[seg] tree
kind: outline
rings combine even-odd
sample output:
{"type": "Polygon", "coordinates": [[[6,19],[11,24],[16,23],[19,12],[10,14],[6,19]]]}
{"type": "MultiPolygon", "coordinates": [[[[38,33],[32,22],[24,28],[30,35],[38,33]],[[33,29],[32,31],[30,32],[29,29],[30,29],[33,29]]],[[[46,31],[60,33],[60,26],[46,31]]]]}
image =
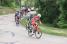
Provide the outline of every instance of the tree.
{"type": "Polygon", "coordinates": [[[0,2],[0,6],[12,7],[16,5],[15,4],[16,0],[0,0],[1,4],[0,2]]]}
{"type": "Polygon", "coordinates": [[[36,5],[34,6],[39,8],[38,12],[42,14],[42,18],[41,16],[42,21],[46,23],[51,24],[54,26],[59,27],[67,27],[67,0],[37,0],[35,4],[36,5]]]}
{"type": "Polygon", "coordinates": [[[65,28],[67,28],[67,0],[61,0],[60,2],[59,0],[60,6],[60,7],[61,15],[60,13],[58,24],[57,22],[58,27],[65,28]]]}
{"type": "Polygon", "coordinates": [[[57,18],[59,15],[58,5],[56,3],[57,0],[44,0],[46,1],[42,0],[38,0],[36,3],[36,8],[38,5],[39,11],[42,15],[42,18],[40,19],[44,20],[42,21],[48,23],[53,24],[54,20],[57,19],[57,18]]]}

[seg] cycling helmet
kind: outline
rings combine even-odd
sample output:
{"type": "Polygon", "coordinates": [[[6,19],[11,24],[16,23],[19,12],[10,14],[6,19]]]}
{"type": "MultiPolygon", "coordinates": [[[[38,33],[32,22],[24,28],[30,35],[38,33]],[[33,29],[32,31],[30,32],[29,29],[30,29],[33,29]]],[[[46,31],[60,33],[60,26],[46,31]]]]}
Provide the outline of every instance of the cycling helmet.
{"type": "Polygon", "coordinates": [[[41,14],[36,15],[40,17],[41,17],[41,14]]]}
{"type": "Polygon", "coordinates": [[[32,7],[31,10],[34,10],[34,7],[32,7]]]}
{"type": "Polygon", "coordinates": [[[28,9],[29,13],[31,10],[29,7],[28,9]]]}

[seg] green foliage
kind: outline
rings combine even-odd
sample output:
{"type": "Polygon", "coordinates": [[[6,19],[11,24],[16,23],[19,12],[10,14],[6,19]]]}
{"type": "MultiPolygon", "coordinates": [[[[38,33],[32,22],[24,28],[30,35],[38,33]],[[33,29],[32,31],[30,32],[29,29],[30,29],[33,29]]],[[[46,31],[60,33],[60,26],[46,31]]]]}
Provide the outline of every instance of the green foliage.
{"type": "Polygon", "coordinates": [[[38,0],[38,3],[36,6],[37,7],[38,4],[38,6],[39,9],[40,7],[39,12],[43,15],[41,16],[45,16],[41,18],[47,22],[52,24],[57,17],[58,15],[59,17],[59,15],[58,11],[59,13],[58,6],[56,3],[56,0],[51,0],[53,1],[47,0],[49,1],[44,1],[38,0]],[[40,3],[40,4],[39,5],[39,3],[40,3]]]}
{"type": "Polygon", "coordinates": [[[62,20],[57,23],[58,27],[63,28],[67,28],[67,22],[63,20],[62,20]]]}
{"type": "Polygon", "coordinates": [[[18,3],[20,3],[16,1],[18,0],[0,0],[0,6],[9,7],[15,7],[19,5],[18,3]]]}
{"type": "Polygon", "coordinates": [[[62,0],[60,4],[61,4],[60,8],[61,8],[60,12],[61,10],[61,15],[60,13],[58,24],[57,22],[58,27],[65,28],[67,28],[67,5],[66,7],[67,3],[67,0],[64,0],[64,3],[62,0]]]}
{"type": "Polygon", "coordinates": [[[36,0],[25,0],[24,2],[26,6],[27,6],[31,7],[35,5],[36,0]]]}
{"type": "Polygon", "coordinates": [[[64,28],[67,27],[67,0],[37,0],[35,4],[36,5],[34,6],[39,8],[38,12],[42,14],[42,18],[41,16],[42,21],[46,23],[51,24],[56,27],[60,27],[64,28]]]}

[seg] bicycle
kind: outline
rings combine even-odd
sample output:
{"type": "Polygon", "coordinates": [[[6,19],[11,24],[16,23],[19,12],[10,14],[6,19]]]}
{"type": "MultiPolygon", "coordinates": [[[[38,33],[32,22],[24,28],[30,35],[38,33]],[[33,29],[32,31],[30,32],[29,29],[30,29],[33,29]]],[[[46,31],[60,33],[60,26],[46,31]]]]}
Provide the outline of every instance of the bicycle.
{"type": "Polygon", "coordinates": [[[28,29],[28,34],[31,38],[33,36],[31,35],[36,35],[34,36],[38,39],[41,38],[42,34],[42,32],[39,28],[39,30],[35,29],[37,30],[34,29],[32,24],[29,22],[28,23],[26,26],[27,31],[28,29]],[[33,31],[33,34],[32,33],[33,31]],[[39,35],[39,36],[38,37],[38,35],[39,35]]]}

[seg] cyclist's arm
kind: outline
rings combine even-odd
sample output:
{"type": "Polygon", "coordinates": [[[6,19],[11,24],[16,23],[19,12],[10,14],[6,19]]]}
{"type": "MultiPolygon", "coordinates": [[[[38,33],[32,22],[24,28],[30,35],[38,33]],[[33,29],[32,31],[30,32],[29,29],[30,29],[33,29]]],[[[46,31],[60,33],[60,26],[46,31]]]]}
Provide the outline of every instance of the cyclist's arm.
{"type": "Polygon", "coordinates": [[[41,19],[38,20],[39,24],[42,24],[41,19]]]}

